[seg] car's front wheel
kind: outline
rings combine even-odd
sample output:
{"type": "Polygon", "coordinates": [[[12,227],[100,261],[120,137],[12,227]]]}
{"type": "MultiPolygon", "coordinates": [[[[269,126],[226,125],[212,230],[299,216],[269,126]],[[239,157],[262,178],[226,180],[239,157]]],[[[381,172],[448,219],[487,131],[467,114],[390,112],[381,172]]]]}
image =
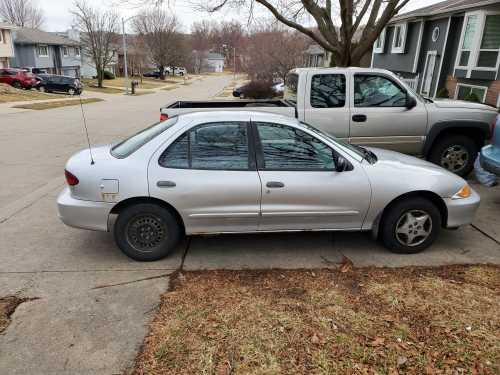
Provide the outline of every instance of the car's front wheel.
{"type": "Polygon", "coordinates": [[[71,88],[68,90],[68,94],[72,96],[75,95],[76,92],[75,89],[71,88]]]}
{"type": "Polygon", "coordinates": [[[141,203],[126,208],[120,212],[114,226],[114,233],[115,241],[118,246],[123,252],[134,260],[143,261],[153,261],[161,259],[165,257],[174,250],[180,239],[182,234],[181,228],[174,215],[168,210],[158,205],[149,203],[141,203]]]}
{"type": "Polygon", "coordinates": [[[46,92],[45,86],[39,86],[38,89],[40,92],[46,92]]]}
{"type": "Polygon", "coordinates": [[[438,235],[441,227],[441,216],[437,207],[430,201],[424,198],[417,197],[413,197],[398,201],[389,207],[385,213],[381,223],[380,235],[382,241],[387,248],[394,252],[408,254],[417,253],[427,248],[434,242],[438,235]]]}

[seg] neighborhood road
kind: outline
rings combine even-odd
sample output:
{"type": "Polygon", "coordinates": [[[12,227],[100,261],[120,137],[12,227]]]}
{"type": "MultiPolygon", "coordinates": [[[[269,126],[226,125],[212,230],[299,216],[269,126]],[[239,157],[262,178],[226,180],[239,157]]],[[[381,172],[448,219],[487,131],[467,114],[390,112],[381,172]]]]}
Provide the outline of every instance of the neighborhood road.
{"type": "MultiPolygon", "coordinates": [[[[352,233],[321,233],[209,236],[186,239],[174,254],[163,260],[151,263],[134,262],[120,253],[114,245],[111,234],[77,230],[65,226],[58,220],[55,199],[63,183],[62,172],[66,158],[86,145],[79,106],[42,111],[27,111],[0,116],[0,297],[14,294],[35,299],[20,305],[12,317],[12,323],[0,338],[0,369],[10,374],[118,374],[131,365],[146,332],[148,322],[163,292],[168,288],[169,277],[175,270],[285,268],[335,268],[346,256],[357,266],[372,266],[435,265],[461,263],[500,263],[500,187],[487,189],[472,183],[482,196],[482,205],[474,225],[455,231],[444,231],[435,245],[423,253],[409,256],[391,254],[371,239],[368,234],[352,233]]],[[[160,105],[180,98],[201,99],[213,96],[232,80],[230,76],[212,76],[188,86],[138,97],[112,96],[104,102],[84,106],[93,143],[102,143],[121,138],[157,120],[160,105]]]]}

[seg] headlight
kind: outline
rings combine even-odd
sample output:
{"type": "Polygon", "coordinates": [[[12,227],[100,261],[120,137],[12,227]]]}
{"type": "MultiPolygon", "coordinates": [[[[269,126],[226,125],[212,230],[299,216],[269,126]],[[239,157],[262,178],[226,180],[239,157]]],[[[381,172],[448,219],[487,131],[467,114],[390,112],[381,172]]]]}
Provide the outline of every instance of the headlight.
{"type": "Polygon", "coordinates": [[[457,193],[452,196],[452,199],[461,199],[470,197],[471,193],[471,189],[468,184],[465,184],[457,193]]]}

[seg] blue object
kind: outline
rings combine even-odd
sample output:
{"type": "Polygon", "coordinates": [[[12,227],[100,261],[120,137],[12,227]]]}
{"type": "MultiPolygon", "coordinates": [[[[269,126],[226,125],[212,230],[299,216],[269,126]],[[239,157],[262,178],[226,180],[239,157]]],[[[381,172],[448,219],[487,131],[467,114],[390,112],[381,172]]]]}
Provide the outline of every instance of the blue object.
{"type": "Polygon", "coordinates": [[[492,141],[492,143],[483,147],[480,154],[480,163],[482,167],[485,170],[498,176],[500,176],[500,116],[497,116],[497,120],[492,141]]]}

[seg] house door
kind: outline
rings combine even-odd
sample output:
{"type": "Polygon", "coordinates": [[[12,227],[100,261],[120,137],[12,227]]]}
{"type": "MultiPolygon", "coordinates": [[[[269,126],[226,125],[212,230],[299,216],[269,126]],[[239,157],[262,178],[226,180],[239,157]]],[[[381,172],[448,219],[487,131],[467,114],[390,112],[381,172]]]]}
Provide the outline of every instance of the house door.
{"type": "Polygon", "coordinates": [[[431,90],[432,81],[434,74],[436,60],[437,52],[435,51],[428,51],[424,68],[424,73],[423,77],[424,77],[421,89],[421,94],[427,97],[431,96],[430,92],[431,90]]]}

